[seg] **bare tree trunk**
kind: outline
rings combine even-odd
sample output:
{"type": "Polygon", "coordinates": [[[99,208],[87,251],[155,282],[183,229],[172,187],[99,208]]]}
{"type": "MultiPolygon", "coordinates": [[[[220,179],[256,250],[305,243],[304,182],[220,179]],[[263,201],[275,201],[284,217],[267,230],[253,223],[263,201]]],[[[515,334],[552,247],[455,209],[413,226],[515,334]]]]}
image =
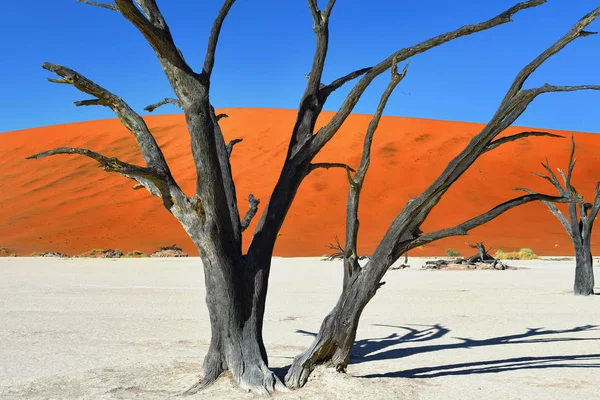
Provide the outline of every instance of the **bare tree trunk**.
{"type": "MultiPolygon", "coordinates": [[[[541,63],[577,37],[590,35],[581,29],[597,16],[593,13],[575,30],[529,65],[517,78],[492,121],[447,168],[431,188],[406,206],[393,223],[365,270],[361,269],[356,252],[358,198],[370,156],[363,157],[361,169],[352,179],[349,167],[339,163],[311,162],[339,130],[365,91],[377,76],[390,69],[397,79],[396,64],[455,39],[511,22],[515,13],[544,4],[545,0],[522,1],[491,19],[436,36],[410,47],[399,49],[376,65],[351,72],[326,85],[322,79],[329,41],[329,19],[336,0],[329,0],[322,11],[315,0],[308,0],[317,42],[312,67],[291,136],[285,161],[280,176],[259,220],[246,256],[242,251],[242,234],[257,211],[258,200],[249,195],[250,209],[241,220],[229,158],[237,139],[226,145],[217,121],[225,115],[216,116],[209,97],[218,39],[224,21],[235,0],[225,0],[213,24],[202,69],[196,72],[184,59],[155,0],[115,0],[109,3],[79,0],[84,3],[117,12],[133,24],[152,47],[176,96],[148,106],[149,111],[165,104],[172,104],[181,108],[185,114],[197,176],[196,193],[190,198],[181,190],[171,173],[162,152],[143,119],[121,99],[78,73],[60,65],[46,63],[43,67],[61,77],[51,82],[71,85],[94,98],[76,102],[78,106],[100,105],[111,108],[135,137],[147,166],[133,165],[86,149],[62,148],[46,151],[30,158],[40,158],[57,154],[78,154],[97,160],[106,171],[118,173],[137,182],[162,201],[166,209],[177,218],[196,245],[203,260],[212,336],[202,381],[187,392],[192,393],[212,382],[226,369],[240,385],[257,393],[267,394],[277,388],[284,389],[276,377],[269,371],[262,330],[272,253],[278,233],[301,183],[310,172],[318,168],[345,167],[354,190],[349,195],[350,234],[346,235],[344,290],[339,302],[325,321],[314,346],[298,358],[290,371],[292,386],[302,385],[315,364],[329,360],[339,370],[345,370],[362,310],[375,293],[386,270],[403,253],[417,246],[444,237],[463,234],[514,206],[535,200],[558,201],[562,199],[541,195],[524,196],[500,205],[483,215],[458,226],[422,236],[419,228],[430,211],[455,180],[483,153],[507,142],[530,136],[557,136],[544,132],[525,132],[492,141],[523,112],[531,101],[542,93],[600,88],[589,86],[551,86],[522,90],[522,84],[541,63]],[[331,120],[315,132],[316,122],[330,94],[359,77],[331,120]]],[[[384,100],[367,135],[372,137],[385,104],[384,100]]],[[[385,91],[384,97],[391,94],[392,87],[385,91]]]]}
{"type": "Polygon", "coordinates": [[[291,388],[297,388],[303,386],[316,365],[322,364],[328,367],[334,368],[339,372],[345,372],[354,344],[361,314],[363,310],[375,293],[375,291],[365,290],[364,284],[357,280],[343,288],[343,292],[334,308],[324,319],[317,335],[309,349],[296,356],[285,378],[286,385],[291,388]]]}
{"type": "MultiPolygon", "coordinates": [[[[558,52],[575,39],[590,35],[584,30],[600,13],[600,7],[580,20],[567,34],[520,71],[492,119],[447,166],[440,176],[418,197],[410,200],[394,220],[376,249],[370,261],[362,268],[356,260],[356,246],[358,231],[358,202],[363,183],[370,161],[370,153],[373,135],[377,127],[383,109],[393,89],[404,76],[406,68],[401,76],[392,68],[392,79],[381,99],[376,112],[367,130],[360,167],[354,177],[348,172],[350,184],[346,215],[346,234],[343,291],[336,305],[323,322],[316,338],[307,350],[295,358],[285,378],[288,387],[302,387],[315,366],[320,364],[333,367],[338,371],[345,371],[349,360],[362,311],[384,282],[380,281],[390,266],[403,254],[418,246],[451,236],[466,235],[468,231],[493,219],[510,209],[528,202],[540,200],[546,203],[557,202],[568,202],[571,209],[576,207],[574,197],[560,191],[561,197],[532,194],[510,200],[497,206],[485,213],[454,227],[424,234],[420,228],[431,211],[457,179],[483,154],[503,144],[529,136],[550,136],[544,133],[525,132],[495,139],[522,114],[536,97],[541,93],[591,89],[600,91],[600,86],[555,86],[547,85],[534,89],[521,89],[527,79],[546,59],[558,52]]],[[[481,242],[477,247],[480,251],[479,257],[483,260],[487,254],[481,242]]],[[[587,270],[581,269],[588,286],[589,282],[587,270]]],[[[572,167],[565,179],[568,188],[572,167]]],[[[595,218],[597,210],[590,215],[590,221],[595,218]]],[[[583,260],[589,258],[589,246],[583,260]]],[[[600,197],[597,193],[597,202],[600,208],[600,197]]]]}
{"type": "Polygon", "coordinates": [[[576,265],[575,269],[574,290],[574,294],[578,296],[586,296],[594,294],[594,288],[595,284],[593,266],[593,258],[591,252],[591,243],[588,237],[587,239],[573,240],[575,252],[576,265]]]}
{"type": "MultiPolygon", "coordinates": [[[[591,237],[594,223],[600,210],[600,181],[596,185],[593,203],[586,203],[581,195],[577,193],[571,182],[575,161],[574,156],[576,147],[574,137],[572,137],[572,147],[569,159],[568,169],[566,175],[561,169],[557,169],[563,180],[564,186],[559,182],[558,178],[550,166],[548,160],[541,165],[547,170],[547,175],[535,173],[539,176],[553,184],[558,193],[574,200],[568,207],[568,217],[551,202],[543,202],[554,216],[558,219],[569,235],[573,244],[576,258],[575,276],[573,288],[574,295],[588,296],[594,293],[594,282],[593,259],[591,252],[591,237]]],[[[529,189],[520,188],[521,190],[532,193],[529,189]]]]}
{"type": "Polygon", "coordinates": [[[232,374],[234,380],[243,388],[259,394],[267,395],[274,390],[286,390],[274,374],[268,369],[268,360],[262,337],[263,318],[266,298],[266,288],[262,286],[261,272],[244,257],[239,258],[235,253],[227,252],[225,246],[217,248],[212,243],[210,247],[198,245],[204,267],[206,294],[206,303],[209,311],[211,330],[211,340],[209,349],[203,363],[203,379],[187,391],[188,394],[194,393],[213,382],[223,372],[229,370],[232,374]]]}

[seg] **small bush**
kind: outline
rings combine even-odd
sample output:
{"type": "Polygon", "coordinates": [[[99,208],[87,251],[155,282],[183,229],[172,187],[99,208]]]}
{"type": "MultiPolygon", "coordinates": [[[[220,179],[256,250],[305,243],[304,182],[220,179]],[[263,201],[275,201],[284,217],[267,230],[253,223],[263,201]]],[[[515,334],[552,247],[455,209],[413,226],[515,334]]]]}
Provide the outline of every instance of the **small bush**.
{"type": "Polygon", "coordinates": [[[495,258],[503,260],[531,260],[539,258],[532,250],[528,248],[523,248],[518,251],[509,252],[505,252],[498,250],[495,255],[495,258]]]}
{"type": "Polygon", "coordinates": [[[518,252],[520,253],[524,256],[528,258],[525,259],[536,259],[537,257],[533,251],[531,249],[527,248],[523,248],[518,252]]]}
{"type": "Polygon", "coordinates": [[[450,257],[456,257],[460,256],[460,253],[451,248],[449,248],[445,250],[446,255],[450,257]]]}
{"type": "Polygon", "coordinates": [[[83,258],[120,258],[124,255],[120,250],[116,249],[93,249],[89,251],[81,254],[76,257],[83,258]]]}
{"type": "Polygon", "coordinates": [[[70,257],[66,254],[58,252],[34,252],[32,253],[31,253],[30,257],[49,257],[64,258],[68,258],[70,257]]]}
{"type": "Polygon", "coordinates": [[[144,258],[149,256],[143,252],[138,250],[134,250],[134,251],[128,253],[124,255],[124,258],[144,258]]]}

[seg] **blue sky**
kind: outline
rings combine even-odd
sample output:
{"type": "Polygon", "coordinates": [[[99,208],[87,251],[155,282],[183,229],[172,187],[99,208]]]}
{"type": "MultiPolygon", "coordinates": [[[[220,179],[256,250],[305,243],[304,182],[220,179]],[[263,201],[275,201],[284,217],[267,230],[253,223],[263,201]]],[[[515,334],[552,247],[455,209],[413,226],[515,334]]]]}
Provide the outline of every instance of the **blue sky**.
{"type": "MultiPolygon", "coordinates": [[[[139,32],[117,13],[67,0],[40,1],[11,1],[3,5],[3,54],[0,66],[0,132],[32,127],[114,117],[110,110],[97,107],[75,107],[71,102],[87,98],[71,86],[47,83],[46,78],[51,75],[39,67],[45,61],[60,63],[77,70],[118,95],[143,114],[143,107],[173,94],[153,53],[139,32]]],[[[385,114],[437,119],[485,122],[491,117],[516,73],[527,63],[567,31],[579,18],[599,5],[597,0],[550,0],[547,4],[518,14],[513,23],[463,38],[413,58],[408,75],[390,101],[385,114]]],[[[314,48],[312,21],[305,0],[238,0],[224,26],[218,51],[210,97],[216,107],[260,107],[297,108],[306,81],[304,76],[309,72],[314,48]]],[[[463,25],[484,20],[515,4],[517,0],[476,1],[472,0],[372,0],[368,2],[353,0],[338,0],[332,16],[330,50],[324,78],[327,82],[350,71],[376,63],[398,49],[463,25]]],[[[516,123],[527,126],[595,132],[600,132],[600,92],[549,94],[539,98],[516,123]]],[[[204,55],[207,35],[222,0],[190,1],[162,1],[158,2],[187,61],[199,69],[204,55]]],[[[537,71],[528,84],[600,84],[600,39],[599,35],[579,39],[537,71]]],[[[372,113],[388,78],[386,74],[373,84],[355,109],[359,113],[372,113]]],[[[340,90],[328,103],[325,109],[336,110],[345,92],[340,90]]],[[[179,112],[168,105],[158,111],[165,113],[179,112]]],[[[600,30],[600,21],[596,21],[588,30],[600,30]]]]}

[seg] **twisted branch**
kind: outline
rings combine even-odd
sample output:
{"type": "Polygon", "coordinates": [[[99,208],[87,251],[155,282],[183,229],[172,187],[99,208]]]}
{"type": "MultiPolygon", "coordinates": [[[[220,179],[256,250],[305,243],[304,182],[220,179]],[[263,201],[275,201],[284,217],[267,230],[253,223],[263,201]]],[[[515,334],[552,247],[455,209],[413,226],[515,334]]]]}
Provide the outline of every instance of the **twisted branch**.
{"type": "Polygon", "coordinates": [[[255,198],[253,194],[250,194],[248,198],[249,208],[240,224],[242,232],[247,229],[258,210],[258,205],[260,204],[260,200],[255,198]]]}
{"type": "Polygon", "coordinates": [[[530,131],[526,132],[523,132],[516,134],[500,138],[493,141],[485,148],[484,152],[492,150],[503,144],[521,139],[532,136],[544,136],[556,138],[564,138],[564,136],[553,134],[548,132],[534,131],[530,131]]]}
{"type": "Polygon", "coordinates": [[[146,188],[154,195],[158,197],[164,197],[163,194],[168,193],[168,182],[160,173],[152,168],[144,167],[127,163],[113,157],[107,157],[91,150],[80,148],[73,148],[65,147],[63,148],[58,148],[46,151],[27,157],[27,159],[39,159],[54,155],[65,154],[75,154],[85,156],[95,160],[100,163],[104,170],[108,172],[116,172],[126,177],[137,181],[146,188]]]}
{"type": "Polygon", "coordinates": [[[79,2],[85,4],[107,9],[118,12],[119,10],[116,5],[112,4],[101,3],[99,2],[87,0],[76,0],[79,2]]]}
{"type": "Polygon", "coordinates": [[[180,100],[172,98],[166,98],[156,103],[149,105],[143,109],[149,112],[153,112],[156,109],[162,106],[167,104],[171,104],[181,109],[183,108],[183,106],[180,100]]]}

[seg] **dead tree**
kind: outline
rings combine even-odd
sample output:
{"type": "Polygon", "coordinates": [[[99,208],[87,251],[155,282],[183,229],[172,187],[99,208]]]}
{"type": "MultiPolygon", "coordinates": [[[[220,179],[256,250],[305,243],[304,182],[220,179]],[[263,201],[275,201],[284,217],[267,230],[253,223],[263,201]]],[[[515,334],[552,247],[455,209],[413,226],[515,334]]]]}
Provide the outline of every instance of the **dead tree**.
{"type": "Polygon", "coordinates": [[[470,264],[478,262],[495,261],[495,258],[490,255],[487,251],[483,242],[478,242],[474,245],[467,243],[466,244],[470,247],[478,250],[478,253],[468,258],[467,263],[470,264]]]}
{"type": "MultiPolygon", "coordinates": [[[[324,261],[343,260],[344,258],[345,251],[340,242],[338,237],[337,234],[334,238],[336,244],[330,243],[327,247],[335,252],[328,256],[327,256],[323,259],[324,261]]],[[[359,256],[358,259],[361,260],[369,258],[368,254],[363,256],[359,256]]]]}
{"type": "MultiPolygon", "coordinates": [[[[107,10],[114,15],[122,15],[138,29],[153,49],[174,92],[176,98],[167,98],[149,106],[148,111],[166,104],[179,106],[185,115],[197,177],[196,194],[187,197],[173,177],[162,152],[145,122],[124,100],[77,72],[62,65],[46,63],[42,67],[59,76],[50,81],[70,85],[93,97],[74,103],[78,106],[105,106],[111,108],[136,139],[146,166],[134,165],[87,149],[63,148],[46,151],[30,158],[40,158],[60,154],[72,154],[86,156],[100,163],[106,171],[118,173],[137,182],[135,188],[143,187],[161,200],[164,206],[181,224],[201,254],[205,277],[206,297],[211,327],[211,342],[202,367],[203,378],[188,393],[192,393],[211,383],[223,372],[229,370],[241,387],[264,394],[284,387],[270,370],[262,336],[263,320],[272,255],[277,236],[299,187],[305,177],[317,168],[347,167],[339,163],[313,163],[314,158],[338,131],[373,80],[396,64],[447,42],[510,22],[517,12],[544,4],[545,0],[523,1],[487,21],[462,27],[396,51],[376,65],[350,72],[330,83],[323,83],[322,78],[329,41],[329,21],[336,0],[329,0],[322,11],[315,0],[308,0],[316,41],[312,68],[301,100],[281,173],[256,225],[248,251],[242,252],[242,232],[249,227],[252,217],[257,213],[259,202],[250,194],[248,212],[241,218],[229,158],[238,139],[226,144],[218,122],[225,114],[216,115],[209,96],[218,40],[224,22],[235,0],[225,0],[212,26],[203,65],[198,71],[188,63],[174,41],[168,25],[155,0],[118,0],[108,3],[86,0],[78,1],[107,10]],[[358,79],[330,121],[316,131],[316,122],[330,94],[358,79]]],[[[529,101],[542,92],[580,89],[547,86],[533,91],[521,91],[519,86],[508,98],[497,126],[489,127],[485,137],[493,137],[509,115],[519,114],[529,101]]],[[[421,203],[434,204],[442,192],[429,192],[409,207],[394,226],[404,226],[407,219],[416,216],[415,223],[403,230],[412,234],[426,214],[412,215],[424,209],[421,203]]],[[[375,257],[374,265],[383,263],[392,239],[386,238],[375,257]]],[[[474,143],[464,155],[468,160],[485,147],[501,143],[502,139],[493,144],[474,143]]],[[[390,259],[411,246],[395,245],[390,259]]],[[[454,177],[464,164],[458,164],[446,176],[454,177]]],[[[529,196],[519,202],[543,197],[529,196]]],[[[375,275],[369,277],[369,281],[379,281],[375,275]]],[[[395,229],[391,234],[395,238],[399,234],[395,229]]],[[[421,241],[435,240],[426,236],[421,241]]],[[[406,234],[400,232],[401,243],[406,234]]]]}
{"type": "MultiPolygon", "coordinates": [[[[533,173],[548,181],[553,185],[561,196],[573,198],[577,202],[571,202],[568,206],[568,218],[551,202],[543,202],[560,222],[570,236],[574,247],[576,259],[574,286],[574,294],[585,296],[594,294],[594,281],[593,260],[591,252],[591,238],[593,225],[600,208],[600,181],[596,185],[593,203],[585,202],[584,198],[578,193],[571,183],[573,171],[575,166],[575,140],[572,136],[572,147],[569,159],[568,169],[566,175],[561,169],[557,169],[563,181],[564,187],[560,182],[551,167],[547,159],[542,165],[548,174],[533,173]]],[[[520,188],[520,190],[532,193],[530,189],[520,188]]]]}
{"type": "Polygon", "coordinates": [[[561,50],[575,39],[590,35],[585,29],[600,13],[600,6],[584,17],[564,36],[541,54],[519,72],[491,120],[447,166],[438,178],[419,196],[410,200],[394,220],[367,264],[361,268],[356,258],[356,246],[358,231],[358,204],[362,187],[369,164],[372,139],[386,102],[394,88],[405,75],[406,69],[400,74],[393,68],[391,80],[381,99],[374,116],[367,130],[360,167],[354,175],[347,171],[350,185],[347,206],[343,291],[335,307],[325,318],[311,346],[295,358],[284,380],[289,387],[303,386],[315,365],[323,364],[334,368],[339,371],[345,371],[351,354],[361,313],[380,287],[384,284],[381,280],[388,269],[401,255],[414,248],[443,238],[460,235],[467,235],[470,230],[490,221],[510,209],[522,204],[537,200],[549,202],[571,202],[570,198],[564,196],[556,197],[539,194],[530,194],[507,201],[478,216],[456,226],[429,233],[422,232],[420,228],[429,214],[445,193],[481,155],[503,144],[531,136],[549,136],[545,133],[525,132],[498,138],[527,108],[530,103],[540,94],[552,92],[566,92],[590,89],[600,90],[600,86],[557,86],[546,84],[540,87],[524,89],[523,85],[531,74],[549,58],[561,50]]]}
{"type": "Polygon", "coordinates": [[[334,253],[333,253],[325,258],[323,260],[330,261],[336,260],[340,259],[344,259],[344,250],[339,241],[339,239],[337,235],[334,237],[335,243],[335,244],[331,243],[327,246],[329,249],[334,250],[334,253]]]}

